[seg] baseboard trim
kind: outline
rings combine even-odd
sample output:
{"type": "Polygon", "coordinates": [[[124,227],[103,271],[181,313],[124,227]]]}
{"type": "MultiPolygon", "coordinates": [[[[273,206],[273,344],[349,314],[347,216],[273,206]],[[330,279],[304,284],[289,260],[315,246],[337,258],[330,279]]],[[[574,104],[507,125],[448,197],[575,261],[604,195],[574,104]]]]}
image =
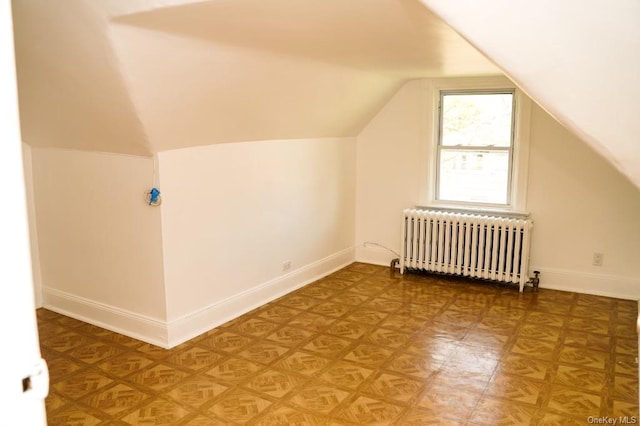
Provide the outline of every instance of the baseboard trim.
{"type": "Polygon", "coordinates": [[[49,310],[125,335],[164,348],[168,348],[167,327],[164,321],[152,318],[130,311],[48,287],[43,287],[43,307],[49,310]]]}
{"type": "Polygon", "coordinates": [[[199,310],[175,319],[168,322],[168,339],[169,347],[174,347],[224,323],[282,296],[347,266],[355,261],[355,248],[351,247],[341,251],[284,275],[276,278],[226,299],[207,306],[199,310]]]}
{"type": "Polygon", "coordinates": [[[391,252],[386,249],[374,246],[368,246],[364,244],[356,247],[356,261],[364,263],[372,264],[382,266],[389,266],[391,261],[396,258],[400,258],[396,254],[391,252]]]}
{"type": "Polygon", "coordinates": [[[545,288],[566,291],[570,291],[629,300],[640,300],[640,280],[628,277],[603,274],[597,274],[578,271],[550,268],[546,268],[542,266],[530,266],[531,271],[536,270],[541,271],[540,278],[540,288],[545,288]]]}
{"type": "MultiPolygon", "coordinates": [[[[530,266],[530,276],[533,276],[532,270],[541,270],[540,281],[540,288],[568,291],[623,299],[640,301],[640,279],[604,274],[596,274],[577,271],[542,267],[544,266],[530,266]]],[[[356,250],[356,261],[371,264],[383,266],[389,266],[390,262],[395,256],[383,249],[359,246],[356,250]]],[[[640,318],[639,320],[639,331],[640,329],[640,318]]]]}
{"type": "Polygon", "coordinates": [[[171,348],[288,293],[334,272],[354,262],[356,249],[352,247],[339,252],[221,301],[212,304],[182,317],[166,322],[86,298],[48,287],[43,287],[43,307],[55,312],[167,349],[171,348]]]}

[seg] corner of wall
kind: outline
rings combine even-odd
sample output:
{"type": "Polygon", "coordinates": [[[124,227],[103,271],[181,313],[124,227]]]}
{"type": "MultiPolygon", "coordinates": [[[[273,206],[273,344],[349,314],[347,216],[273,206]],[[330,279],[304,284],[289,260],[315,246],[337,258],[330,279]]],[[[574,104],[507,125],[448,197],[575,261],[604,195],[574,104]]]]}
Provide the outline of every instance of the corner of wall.
{"type": "Polygon", "coordinates": [[[52,288],[43,287],[43,306],[53,311],[166,349],[174,347],[205,332],[288,293],[330,274],[355,261],[355,248],[348,248],[277,278],[266,282],[224,300],[218,301],[174,320],[167,321],[163,319],[153,318],[131,311],[92,300],[52,288]]]}
{"type": "MultiPolygon", "coordinates": [[[[357,262],[365,263],[383,266],[389,266],[392,260],[401,256],[390,249],[379,245],[375,243],[363,242],[356,247],[356,254],[355,258],[357,262]]],[[[398,237],[400,240],[400,233],[398,237]]]]}
{"type": "Polygon", "coordinates": [[[168,341],[168,346],[173,347],[269,302],[334,272],[352,263],[355,259],[355,248],[348,248],[305,266],[280,277],[265,282],[250,289],[204,307],[195,312],[190,313],[167,323],[168,341]]]}
{"type": "Polygon", "coordinates": [[[605,274],[597,274],[586,272],[571,270],[552,268],[547,268],[543,266],[531,266],[530,271],[537,270],[541,272],[540,277],[540,288],[583,293],[628,300],[640,300],[640,280],[635,278],[605,274]]]}
{"type": "Polygon", "coordinates": [[[160,346],[167,347],[166,305],[159,213],[158,207],[145,205],[144,192],[154,185],[151,158],[118,154],[49,149],[38,149],[33,152],[33,187],[31,193],[36,202],[38,218],[37,239],[32,233],[32,247],[41,247],[40,262],[42,266],[42,300],[39,305],[56,312],[160,346]],[[92,189],[98,185],[101,190],[99,198],[92,189]]]}
{"type": "Polygon", "coordinates": [[[24,172],[25,187],[30,245],[33,283],[33,289],[35,305],[36,309],[43,306],[42,287],[42,279],[39,246],[37,230],[37,221],[33,180],[32,148],[23,142],[22,145],[22,153],[24,172]]]}
{"type": "Polygon", "coordinates": [[[62,291],[44,286],[43,291],[43,307],[66,316],[116,332],[164,348],[169,348],[167,336],[167,328],[166,321],[146,316],[141,314],[62,291]]]}
{"type": "MultiPolygon", "coordinates": [[[[164,305],[164,317],[166,321],[168,318],[168,308],[166,276],[165,245],[164,231],[163,210],[164,208],[161,202],[158,207],[159,209],[159,215],[160,225],[159,229],[160,235],[160,254],[162,261],[162,268],[161,277],[163,285],[162,286],[164,305]]],[[[162,192],[161,167],[161,161],[159,153],[154,153],[153,157],[154,167],[154,180],[153,184],[162,192]]]]}

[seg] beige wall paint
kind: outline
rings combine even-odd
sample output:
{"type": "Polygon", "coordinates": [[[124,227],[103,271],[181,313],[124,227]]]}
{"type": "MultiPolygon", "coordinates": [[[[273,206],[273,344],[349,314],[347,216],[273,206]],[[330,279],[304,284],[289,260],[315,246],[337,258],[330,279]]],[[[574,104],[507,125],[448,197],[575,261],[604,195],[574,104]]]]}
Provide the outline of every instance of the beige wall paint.
{"type": "Polygon", "coordinates": [[[422,180],[426,179],[426,165],[428,161],[422,140],[427,131],[424,118],[426,104],[430,101],[424,96],[421,82],[416,80],[405,84],[366,127],[357,138],[356,247],[358,259],[375,263],[389,263],[390,259],[398,257],[386,250],[376,247],[364,248],[363,243],[370,242],[381,244],[399,253],[400,223],[400,214],[403,208],[417,204],[423,186],[422,180]]]}
{"type": "MultiPolygon", "coordinates": [[[[541,286],[634,298],[640,298],[640,275],[635,264],[640,255],[640,224],[637,220],[637,213],[640,209],[640,192],[631,185],[628,180],[575,136],[566,130],[540,108],[534,106],[531,120],[528,208],[535,223],[532,244],[531,265],[542,270],[541,286]],[[604,253],[604,266],[592,267],[592,254],[596,251],[604,253]]],[[[399,251],[401,211],[405,208],[418,204],[424,196],[429,154],[425,141],[431,134],[428,121],[432,114],[430,97],[426,87],[428,80],[417,80],[406,83],[357,138],[357,183],[356,236],[357,260],[386,263],[396,255],[375,247],[364,247],[364,242],[374,242],[399,251]]]]}
{"type": "Polygon", "coordinates": [[[68,150],[34,148],[32,152],[35,201],[44,301],[46,307],[48,292],[63,295],[152,320],[164,320],[166,315],[162,268],[162,251],[160,209],[144,204],[144,193],[151,186],[154,161],[150,158],[68,150]]]}
{"type": "Polygon", "coordinates": [[[149,155],[161,151],[215,143],[298,138],[355,137],[377,111],[407,78],[451,75],[485,75],[499,72],[491,63],[416,0],[325,0],[320,2],[287,0],[198,1],[194,0],[69,0],[63,8],[48,0],[13,1],[23,137],[31,146],[149,155]]]}
{"type": "Polygon", "coordinates": [[[400,79],[391,75],[325,63],[312,59],[199,39],[124,25],[114,25],[111,34],[131,95],[139,109],[139,115],[156,152],[209,144],[265,140],[330,137],[354,137],[401,85],[400,79]]]}
{"type": "Polygon", "coordinates": [[[30,149],[33,168],[34,195],[44,306],[86,321],[165,347],[177,344],[353,261],[353,244],[355,228],[355,138],[267,141],[215,145],[164,152],[159,155],[157,170],[163,202],[159,208],[145,205],[144,194],[153,182],[153,158],[41,148],[30,149]],[[284,271],[284,262],[290,262],[290,267],[284,271]]]}
{"type": "Polygon", "coordinates": [[[23,141],[37,147],[52,147],[149,155],[152,150],[119,69],[118,60],[107,36],[108,17],[103,15],[115,6],[113,1],[102,2],[98,5],[82,1],[68,1],[64,8],[55,7],[51,2],[37,0],[25,2],[14,0],[15,45],[18,76],[21,123],[23,141]]]}
{"type": "Polygon", "coordinates": [[[291,261],[291,272],[352,248],[354,235],[355,194],[355,139],[309,139],[253,142],[215,145],[163,152],[159,154],[163,200],[162,221],[168,321],[174,321],[225,300],[239,296],[284,275],[283,262],[291,261]]]}
{"type": "Polygon", "coordinates": [[[528,199],[529,210],[535,222],[531,258],[533,267],[562,271],[577,271],[588,274],[601,274],[612,277],[629,277],[636,281],[638,288],[634,290],[640,299],[640,272],[637,265],[640,254],[640,223],[637,216],[640,211],[640,191],[610,164],[541,109],[536,106],[532,112],[530,167],[528,199]],[[603,267],[592,266],[593,252],[604,253],[603,267]]]}
{"type": "Polygon", "coordinates": [[[502,70],[539,104],[602,156],[640,189],[640,150],[637,143],[640,125],[637,115],[640,105],[640,85],[637,77],[640,73],[640,27],[637,20],[640,15],[640,3],[635,0],[618,0],[603,7],[600,1],[566,0],[561,2],[546,0],[531,2],[504,0],[481,1],[467,0],[453,2],[445,0],[420,0],[425,4],[502,70]]]}

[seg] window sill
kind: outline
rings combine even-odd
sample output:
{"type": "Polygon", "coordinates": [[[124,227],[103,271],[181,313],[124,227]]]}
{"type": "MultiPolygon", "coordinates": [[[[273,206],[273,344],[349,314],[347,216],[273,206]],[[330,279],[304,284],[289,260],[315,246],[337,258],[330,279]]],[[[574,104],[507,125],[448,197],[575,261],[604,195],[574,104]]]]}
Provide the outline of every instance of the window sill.
{"type": "Polygon", "coordinates": [[[527,212],[516,211],[504,208],[483,206],[479,207],[453,205],[440,204],[436,205],[419,205],[415,208],[422,209],[444,211],[460,213],[493,216],[497,215],[504,217],[523,219],[528,218],[530,214],[527,212]]]}

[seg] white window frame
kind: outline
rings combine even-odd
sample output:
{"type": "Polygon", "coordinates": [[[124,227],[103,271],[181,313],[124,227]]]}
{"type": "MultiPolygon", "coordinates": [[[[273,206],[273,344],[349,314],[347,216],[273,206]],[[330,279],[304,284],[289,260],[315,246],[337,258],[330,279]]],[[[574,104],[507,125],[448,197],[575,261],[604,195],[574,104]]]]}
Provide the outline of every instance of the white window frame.
{"type": "Polygon", "coordinates": [[[426,116],[424,129],[425,149],[424,155],[427,160],[427,170],[423,177],[423,197],[421,205],[433,208],[439,208],[460,211],[514,214],[527,214],[526,209],[529,151],[529,143],[531,100],[509,80],[504,77],[486,77],[482,78],[459,78],[430,80],[425,86],[425,99],[431,112],[426,116]],[[508,203],[503,205],[437,200],[437,176],[439,156],[439,139],[440,117],[439,106],[441,98],[441,92],[491,92],[511,89],[514,94],[513,100],[515,105],[514,112],[513,143],[512,150],[511,169],[509,178],[508,203]]]}

